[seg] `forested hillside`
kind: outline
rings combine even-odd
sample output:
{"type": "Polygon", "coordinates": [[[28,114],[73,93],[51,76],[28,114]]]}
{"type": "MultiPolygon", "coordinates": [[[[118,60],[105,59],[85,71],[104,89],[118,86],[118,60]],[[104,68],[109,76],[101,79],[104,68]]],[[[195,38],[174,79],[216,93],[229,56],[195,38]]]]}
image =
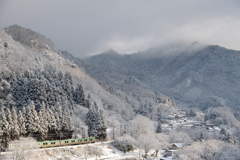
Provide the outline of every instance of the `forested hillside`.
{"type": "MultiPolygon", "coordinates": [[[[122,77],[133,76],[138,80],[137,85],[142,86],[149,89],[154,89],[167,95],[167,96],[174,97],[178,103],[186,103],[190,106],[198,107],[199,103],[200,103],[215,96],[217,98],[225,100],[226,105],[238,110],[239,98],[238,99],[240,84],[238,80],[240,76],[239,68],[240,66],[240,52],[238,51],[228,49],[218,46],[208,45],[210,46],[204,46],[197,43],[194,43],[190,45],[181,44],[152,48],[148,50],[128,55],[122,55],[112,51],[87,58],[86,61],[106,71],[108,71],[106,77],[111,77],[111,81],[117,81],[116,75],[122,75],[122,77]]],[[[100,82],[103,79],[99,78],[100,82]]]]}
{"type": "Polygon", "coordinates": [[[216,46],[203,46],[196,43],[186,47],[172,46],[165,48],[155,48],[129,55],[122,55],[110,50],[105,53],[90,57],[84,61],[75,57],[66,51],[57,50],[51,41],[44,36],[28,29],[16,25],[0,30],[0,105],[1,110],[0,133],[2,139],[1,148],[8,148],[8,144],[24,137],[32,137],[38,141],[91,137],[101,140],[114,139],[113,146],[124,152],[133,151],[137,148],[143,151],[142,157],[147,158],[150,151],[154,149],[154,156],[158,157],[159,151],[165,148],[171,149],[176,142],[180,142],[184,148],[175,154],[175,158],[187,156],[202,157],[214,149],[207,150],[207,146],[201,145],[205,141],[209,146],[217,143],[222,145],[211,158],[222,153],[227,154],[231,152],[223,147],[227,147],[234,150],[232,157],[238,157],[238,148],[240,111],[233,110],[238,108],[238,82],[239,52],[216,46]],[[193,156],[190,152],[188,145],[204,149],[204,152],[196,152],[193,156]]]}
{"type": "Polygon", "coordinates": [[[106,132],[107,126],[120,126],[120,124],[132,119],[138,114],[142,114],[156,121],[158,114],[167,114],[173,110],[177,110],[174,100],[156,91],[147,90],[135,84],[135,79],[129,76],[129,81],[126,81],[125,86],[119,86],[119,88],[114,88],[108,84],[96,81],[85,73],[87,68],[90,69],[95,67],[75,58],[71,54],[55,49],[52,42],[44,36],[28,29],[15,25],[0,31],[0,55],[1,59],[0,80],[0,106],[2,109],[2,115],[6,114],[11,118],[3,119],[5,127],[1,128],[4,134],[6,144],[10,139],[14,140],[19,136],[27,136],[32,135],[36,137],[40,140],[51,139],[62,137],[69,138],[73,135],[88,136],[95,136],[98,138],[106,138],[106,132]],[[22,117],[21,114],[23,114],[26,130],[21,132],[15,136],[11,136],[11,131],[7,126],[14,127],[11,121],[12,113],[16,111],[17,117],[22,117]],[[64,128],[64,123],[70,124],[70,129],[64,128]],[[43,119],[46,119],[46,126],[43,125],[43,119]],[[31,117],[39,117],[37,118],[27,118],[27,114],[31,117]],[[55,119],[47,118],[49,115],[55,119]],[[60,117],[66,117],[68,120],[60,117]],[[69,111],[69,114],[64,116],[69,111]]]}

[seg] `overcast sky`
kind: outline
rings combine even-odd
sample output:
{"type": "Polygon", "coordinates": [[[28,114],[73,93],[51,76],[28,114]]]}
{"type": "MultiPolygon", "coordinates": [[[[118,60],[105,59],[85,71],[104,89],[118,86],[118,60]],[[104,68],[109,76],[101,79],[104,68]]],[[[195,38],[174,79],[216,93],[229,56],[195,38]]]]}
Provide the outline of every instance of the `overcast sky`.
{"type": "Polygon", "coordinates": [[[0,29],[15,24],[28,28],[43,34],[54,42],[56,48],[68,51],[76,56],[81,57],[91,54],[97,54],[109,49],[115,50],[120,53],[131,53],[140,51],[156,45],[179,41],[196,41],[206,44],[217,44],[228,48],[240,50],[240,0],[144,0],[84,0],[72,0],[70,1],[62,0],[0,0],[0,29]]]}

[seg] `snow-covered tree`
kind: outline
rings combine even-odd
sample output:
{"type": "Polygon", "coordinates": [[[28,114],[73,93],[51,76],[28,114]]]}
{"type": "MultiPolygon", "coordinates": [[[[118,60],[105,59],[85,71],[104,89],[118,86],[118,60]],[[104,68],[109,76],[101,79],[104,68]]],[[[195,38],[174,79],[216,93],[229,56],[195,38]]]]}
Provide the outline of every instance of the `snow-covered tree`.
{"type": "Polygon", "coordinates": [[[159,150],[163,148],[164,146],[164,148],[170,145],[168,142],[169,140],[168,141],[168,136],[162,133],[156,133],[158,134],[154,134],[154,137],[155,141],[153,143],[153,147],[155,151],[155,157],[159,156],[158,155],[159,150]]]}
{"type": "Polygon", "coordinates": [[[57,130],[59,133],[62,129],[62,108],[60,104],[59,103],[58,101],[55,107],[55,111],[56,109],[55,113],[55,117],[57,125],[57,130]]]}
{"type": "Polygon", "coordinates": [[[9,126],[8,125],[9,129],[11,138],[13,138],[14,131],[14,127],[12,119],[12,116],[9,108],[7,108],[7,115],[6,115],[9,126]]]}
{"type": "Polygon", "coordinates": [[[37,114],[34,112],[33,111],[35,110],[35,106],[33,100],[28,107],[27,109],[26,118],[26,126],[27,132],[28,134],[32,134],[38,132],[39,126],[38,127],[39,123],[39,122],[37,114]]]}
{"type": "Polygon", "coordinates": [[[47,105],[52,106],[56,105],[55,104],[55,99],[54,92],[53,87],[54,89],[54,83],[52,82],[53,83],[47,82],[46,85],[47,99],[47,105]]]}
{"type": "Polygon", "coordinates": [[[38,132],[39,134],[39,138],[43,141],[47,138],[47,134],[48,130],[46,123],[45,124],[46,120],[44,118],[44,113],[43,115],[42,110],[40,110],[38,115],[39,119],[39,125],[42,127],[40,127],[38,132]]]}
{"type": "Polygon", "coordinates": [[[42,111],[43,114],[45,112],[45,116],[44,117],[46,121],[46,125],[48,129],[48,131],[50,131],[51,123],[50,125],[51,121],[50,115],[48,111],[49,111],[49,106],[47,105],[46,109],[46,113],[45,111],[45,107],[43,107],[41,111],[42,111]]]}
{"type": "Polygon", "coordinates": [[[104,111],[100,110],[97,112],[97,116],[96,119],[97,117],[96,127],[97,133],[96,138],[99,139],[104,139],[108,136],[107,135],[106,131],[107,129],[105,121],[105,118],[103,114],[103,112],[104,111]]]}
{"type": "Polygon", "coordinates": [[[49,114],[50,119],[49,128],[50,130],[56,132],[57,128],[57,125],[54,113],[53,114],[54,110],[53,112],[52,108],[48,108],[48,111],[47,111],[49,114]]]}
{"type": "Polygon", "coordinates": [[[33,118],[34,124],[34,129],[35,131],[33,132],[38,132],[40,130],[41,126],[38,124],[40,124],[39,119],[37,112],[35,108],[35,106],[34,102],[31,102],[31,106],[33,118]]]}
{"type": "Polygon", "coordinates": [[[72,136],[69,134],[72,134],[74,131],[75,130],[74,127],[71,115],[70,116],[70,112],[68,108],[69,107],[65,107],[65,108],[62,121],[62,130],[66,132],[67,132],[68,136],[67,134],[68,137],[72,136]]]}
{"type": "Polygon", "coordinates": [[[26,110],[24,105],[22,109],[22,114],[24,121],[25,123],[26,121],[26,110]]]}
{"type": "Polygon", "coordinates": [[[86,104],[84,92],[82,87],[81,84],[78,84],[74,92],[73,91],[74,95],[73,93],[73,99],[75,103],[80,105],[85,106],[86,104]]]}
{"type": "Polygon", "coordinates": [[[20,130],[18,122],[18,119],[15,108],[12,108],[12,115],[13,129],[12,138],[13,140],[17,139],[20,135],[20,130]]]}
{"type": "Polygon", "coordinates": [[[87,97],[85,106],[86,108],[90,108],[91,104],[91,97],[89,93],[88,96],[89,97],[87,97]]]}
{"type": "Polygon", "coordinates": [[[144,157],[145,158],[147,159],[148,152],[154,147],[155,139],[153,137],[155,136],[151,134],[155,134],[153,133],[146,136],[147,135],[140,135],[137,139],[137,144],[139,147],[139,148],[143,149],[145,154],[144,157]]]}
{"type": "Polygon", "coordinates": [[[22,78],[24,79],[18,79],[17,83],[13,86],[12,91],[12,95],[17,107],[20,107],[25,106],[28,104],[26,103],[29,97],[28,92],[28,79],[26,78],[22,78]]]}
{"type": "Polygon", "coordinates": [[[36,82],[35,87],[36,85],[35,99],[34,103],[36,104],[34,105],[38,107],[36,108],[39,112],[40,108],[41,104],[42,106],[42,102],[46,102],[47,98],[47,94],[46,89],[47,84],[46,83],[44,77],[41,76],[39,80],[37,78],[36,82]]]}
{"type": "Polygon", "coordinates": [[[20,136],[22,136],[26,134],[27,132],[26,131],[25,120],[22,114],[21,110],[19,110],[18,117],[19,132],[20,136]]]}
{"type": "MultiPolygon", "coordinates": [[[[40,125],[47,130],[48,130],[48,114],[46,112],[46,107],[44,101],[43,101],[41,106],[41,110],[40,110],[42,114],[42,121],[43,125],[40,125]]],[[[40,122],[40,118],[39,116],[39,120],[40,122]]]]}
{"type": "Polygon", "coordinates": [[[152,121],[148,118],[141,115],[137,115],[131,122],[130,128],[129,129],[131,132],[132,137],[138,137],[140,135],[146,135],[151,134],[155,132],[155,128],[152,121]]]}
{"type": "Polygon", "coordinates": [[[89,109],[89,111],[88,111],[86,119],[86,123],[88,127],[88,136],[91,137],[95,137],[97,133],[96,127],[97,119],[96,114],[95,107],[91,106],[89,109]]]}
{"type": "Polygon", "coordinates": [[[66,72],[64,76],[63,87],[63,89],[66,94],[67,101],[69,102],[70,108],[72,111],[73,107],[72,109],[73,105],[73,101],[72,98],[73,100],[71,88],[72,86],[72,77],[70,73],[68,72],[66,72]]]}
{"type": "Polygon", "coordinates": [[[6,118],[4,109],[2,107],[1,111],[2,109],[2,124],[3,138],[4,136],[3,140],[3,144],[6,145],[7,145],[8,141],[9,143],[11,133],[10,130],[11,129],[7,120],[7,118],[6,118]]]}

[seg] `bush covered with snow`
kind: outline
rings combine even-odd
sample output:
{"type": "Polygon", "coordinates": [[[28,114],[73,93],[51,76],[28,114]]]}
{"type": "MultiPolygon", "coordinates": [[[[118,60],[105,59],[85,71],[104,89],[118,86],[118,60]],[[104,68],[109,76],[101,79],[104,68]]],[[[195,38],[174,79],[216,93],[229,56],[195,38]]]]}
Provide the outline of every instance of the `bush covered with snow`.
{"type": "Polygon", "coordinates": [[[121,151],[123,151],[125,153],[131,151],[135,150],[134,149],[134,141],[135,141],[131,136],[127,135],[126,135],[123,137],[119,138],[113,142],[113,145],[118,149],[121,151]]]}

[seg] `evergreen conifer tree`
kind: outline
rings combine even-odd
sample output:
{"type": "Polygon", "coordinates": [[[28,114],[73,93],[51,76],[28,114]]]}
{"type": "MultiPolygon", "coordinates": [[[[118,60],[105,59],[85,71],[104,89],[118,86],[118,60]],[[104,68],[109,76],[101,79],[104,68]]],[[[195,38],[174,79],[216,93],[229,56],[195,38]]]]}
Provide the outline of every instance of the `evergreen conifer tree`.
{"type": "Polygon", "coordinates": [[[42,120],[43,125],[41,125],[43,128],[47,130],[46,132],[48,132],[48,118],[46,112],[45,108],[45,104],[43,100],[41,107],[41,110],[40,110],[42,114],[42,116],[43,122],[42,120]]]}
{"type": "Polygon", "coordinates": [[[5,115],[4,109],[2,107],[1,111],[2,109],[2,124],[3,138],[4,136],[3,141],[4,145],[7,145],[10,139],[10,129],[9,124],[5,115]]]}
{"type": "Polygon", "coordinates": [[[26,130],[28,134],[32,134],[34,130],[33,127],[33,120],[34,122],[33,118],[32,113],[31,111],[32,111],[30,107],[31,107],[30,104],[27,108],[26,117],[26,130]]]}
{"type": "Polygon", "coordinates": [[[37,121],[38,119],[38,117],[35,117],[33,116],[37,116],[35,112],[34,113],[35,108],[33,100],[30,104],[31,105],[28,105],[26,116],[26,126],[27,132],[28,134],[32,134],[33,137],[33,133],[37,132],[39,128],[39,126],[38,128],[39,122],[37,121]]]}
{"type": "Polygon", "coordinates": [[[18,123],[18,119],[15,108],[12,108],[12,117],[13,127],[13,131],[12,135],[13,139],[14,140],[18,138],[19,138],[20,134],[20,131],[18,123]]]}
{"type": "Polygon", "coordinates": [[[44,78],[41,76],[39,80],[35,81],[37,82],[36,85],[35,101],[35,103],[34,101],[36,107],[38,108],[35,108],[39,111],[42,104],[42,102],[46,102],[47,98],[47,93],[46,88],[47,86],[44,78]]]}
{"type": "MultiPolygon", "coordinates": [[[[51,126],[51,120],[49,112],[49,107],[47,104],[45,115],[44,117],[46,121],[46,124],[49,132],[51,129],[50,130],[51,126]]],[[[42,107],[42,109],[43,109],[43,108],[42,107]]],[[[42,112],[43,114],[43,111],[42,112]]]]}
{"type": "Polygon", "coordinates": [[[73,133],[74,129],[73,121],[72,120],[69,109],[68,108],[67,106],[64,111],[62,122],[62,130],[66,132],[67,135],[65,135],[69,138],[70,138],[72,133],[73,133]]]}
{"type": "Polygon", "coordinates": [[[52,108],[48,108],[49,117],[50,123],[49,122],[49,127],[52,132],[56,132],[57,128],[57,124],[56,121],[52,108]]]}
{"type": "Polygon", "coordinates": [[[18,117],[19,130],[19,134],[22,136],[23,136],[27,133],[26,130],[25,121],[23,116],[21,110],[19,110],[18,117]]]}
{"type": "Polygon", "coordinates": [[[91,97],[89,93],[88,96],[89,97],[87,97],[85,106],[86,108],[90,108],[91,104],[91,97]]]}
{"type": "Polygon", "coordinates": [[[9,130],[11,138],[13,138],[14,128],[12,118],[12,116],[9,108],[7,108],[7,113],[6,117],[7,115],[7,119],[9,126],[8,125],[9,129],[9,130]]]}
{"type": "Polygon", "coordinates": [[[86,105],[85,97],[83,89],[81,85],[79,83],[75,90],[73,97],[74,100],[76,104],[78,104],[84,106],[86,105]]]}
{"type": "Polygon", "coordinates": [[[70,73],[68,72],[66,72],[64,78],[64,82],[63,87],[64,91],[66,94],[67,101],[69,102],[70,108],[72,111],[73,107],[73,102],[72,98],[73,99],[71,90],[72,82],[72,78],[70,73]]]}
{"type": "Polygon", "coordinates": [[[22,111],[22,115],[23,117],[25,123],[26,121],[26,110],[24,106],[23,105],[22,111]]]}
{"type": "Polygon", "coordinates": [[[34,133],[38,132],[41,128],[42,127],[38,124],[40,124],[39,119],[37,112],[35,108],[35,105],[33,101],[31,103],[32,115],[33,115],[34,129],[34,133]]]}
{"type": "Polygon", "coordinates": [[[90,105],[89,111],[88,111],[86,119],[86,123],[88,127],[88,135],[89,137],[93,137],[96,136],[97,131],[96,128],[97,119],[95,118],[97,118],[96,115],[95,107],[91,106],[90,105]]]}
{"type": "Polygon", "coordinates": [[[55,117],[57,125],[57,130],[59,133],[62,129],[62,125],[61,123],[62,117],[62,108],[59,103],[60,102],[58,102],[55,107],[56,109],[57,110],[53,113],[55,113],[55,117]]]}
{"type": "Polygon", "coordinates": [[[44,116],[42,112],[42,110],[40,110],[38,115],[39,119],[39,125],[41,126],[38,132],[39,132],[40,136],[40,138],[43,142],[47,137],[47,134],[48,130],[47,126],[45,122],[46,122],[44,118],[44,116]]]}
{"type": "Polygon", "coordinates": [[[96,127],[97,133],[97,138],[101,139],[105,139],[107,136],[106,130],[107,130],[106,124],[105,122],[105,118],[103,114],[103,110],[99,110],[98,114],[97,115],[97,123],[96,127]]]}

